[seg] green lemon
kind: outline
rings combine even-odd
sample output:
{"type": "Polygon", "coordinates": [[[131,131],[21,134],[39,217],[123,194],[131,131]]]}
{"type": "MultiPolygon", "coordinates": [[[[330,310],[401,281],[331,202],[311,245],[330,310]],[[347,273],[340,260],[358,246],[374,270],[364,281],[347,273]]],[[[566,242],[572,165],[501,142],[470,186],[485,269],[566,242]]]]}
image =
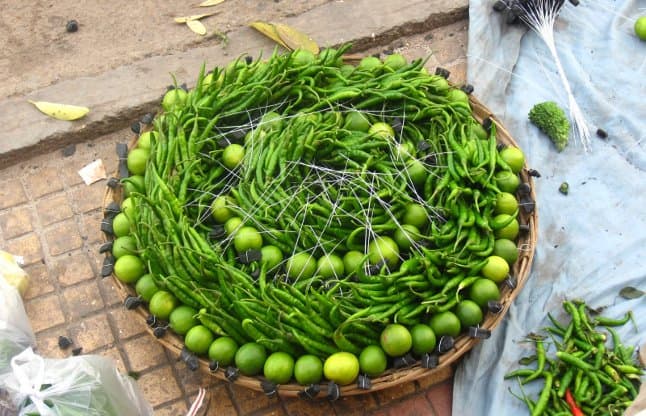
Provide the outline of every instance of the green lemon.
{"type": "Polygon", "coordinates": [[[404,224],[396,230],[393,237],[397,245],[401,250],[406,251],[410,250],[414,246],[420,241],[421,237],[420,231],[416,226],[409,224],[404,224]]]}
{"type": "Polygon", "coordinates": [[[344,267],[344,271],[349,275],[356,272],[356,271],[361,269],[363,265],[365,256],[362,252],[355,250],[350,250],[344,255],[343,259],[344,267]]]}
{"type": "Polygon", "coordinates": [[[112,223],[113,231],[114,235],[118,238],[118,237],[122,237],[130,234],[131,223],[125,213],[121,212],[115,216],[112,223]]]}
{"type": "Polygon", "coordinates": [[[377,236],[369,243],[368,250],[369,259],[371,264],[377,264],[385,261],[389,268],[395,268],[399,262],[399,248],[394,240],[387,236],[377,236]]]}
{"type": "Polygon", "coordinates": [[[368,56],[363,58],[362,58],[357,67],[358,69],[363,70],[371,71],[381,67],[382,63],[380,59],[376,57],[372,56],[368,56]]]}
{"type": "Polygon", "coordinates": [[[235,354],[238,349],[238,345],[234,339],[225,335],[214,340],[209,349],[208,353],[209,359],[216,362],[223,367],[231,365],[234,361],[235,354]]]}
{"type": "Polygon", "coordinates": [[[505,259],[510,266],[515,263],[519,256],[518,248],[514,242],[508,239],[501,238],[496,240],[495,239],[493,254],[501,257],[505,259]]]}
{"type": "Polygon", "coordinates": [[[157,137],[157,132],[153,131],[148,131],[141,133],[141,134],[137,140],[137,147],[145,150],[150,151],[153,141],[155,141],[157,137]]]}
{"type": "Polygon", "coordinates": [[[287,259],[285,266],[287,276],[292,279],[306,279],[312,277],[316,273],[317,267],[317,261],[313,256],[306,252],[300,252],[293,255],[287,259]]]}
{"type": "Polygon", "coordinates": [[[499,189],[504,192],[512,193],[512,194],[516,192],[516,190],[520,184],[520,180],[517,174],[510,171],[500,171],[495,174],[494,179],[499,189]]]}
{"type": "Polygon", "coordinates": [[[266,270],[271,270],[278,266],[283,260],[283,254],[281,250],[277,247],[273,245],[266,245],[261,248],[261,260],[266,266],[266,270]]]}
{"type": "Polygon", "coordinates": [[[263,370],[267,355],[265,348],[261,345],[254,342],[248,342],[239,347],[235,354],[234,359],[235,364],[242,374],[248,376],[254,376],[260,374],[263,370]]]}
{"type": "Polygon", "coordinates": [[[415,203],[410,203],[406,205],[404,214],[402,222],[405,224],[409,224],[415,226],[419,230],[423,229],[429,222],[429,215],[426,210],[421,204],[415,203]]]}
{"type": "Polygon", "coordinates": [[[250,249],[255,249],[260,250],[263,244],[262,236],[259,231],[255,228],[250,226],[243,226],[235,233],[233,241],[235,249],[239,253],[245,252],[250,249]]]}
{"type": "Polygon", "coordinates": [[[294,364],[294,377],[299,384],[303,385],[318,384],[321,380],[323,376],[323,363],[319,357],[311,354],[306,354],[299,357],[294,364]]]}
{"type": "Polygon", "coordinates": [[[486,278],[482,278],[477,280],[469,287],[469,296],[476,304],[482,308],[486,308],[489,301],[497,301],[500,297],[500,292],[497,284],[491,280],[486,278]]]}
{"type": "Polygon", "coordinates": [[[184,335],[193,327],[199,324],[198,320],[196,318],[197,311],[189,306],[184,305],[180,305],[173,310],[169,316],[169,320],[170,328],[175,332],[180,335],[184,335]]]}
{"type": "Polygon", "coordinates": [[[118,259],[124,255],[128,254],[135,255],[137,251],[136,240],[134,236],[129,235],[125,235],[117,238],[113,242],[112,249],[112,253],[114,257],[118,259]]]}
{"type": "Polygon", "coordinates": [[[125,283],[135,283],[145,272],[145,266],[142,260],[138,256],[126,254],[116,260],[114,267],[114,273],[119,280],[125,283]]]}
{"type": "Polygon", "coordinates": [[[634,25],[634,29],[635,33],[640,40],[646,41],[646,16],[640,16],[636,21],[634,25]]]}
{"type": "Polygon", "coordinates": [[[508,146],[499,152],[499,156],[511,168],[514,173],[519,173],[522,169],[524,165],[525,161],[523,152],[519,148],[511,146],[508,146]]]}
{"type": "Polygon", "coordinates": [[[186,91],[181,88],[174,88],[166,92],[162,100],[162,106],[164,110],[168,112],[182,107],[186,104],[187,99],[188,95],[186,91]]]}
{"type": "Polygon", "coordinates": [[[353,131],[367,132],[370,127],[370,122],[368,118],[364,112],[354,110],[348,111],[345,115],[345,119],[344,128],[353,131]]]}
{"type": "Polygon", "coordinates": [[[145,274],[139,278],[136,283],[135,288],[136,293],[141,297],[144,301],[149,302],[154,294],[160,290],[156,284],[152,275],[150,274],[145,274]]]}
{"type": "Polygon", "coordinates": [[[518,208],[518,201],[514,195],[510,193],[506,192],[500,192],[496,197],[494,209],[494,213],[498,214],[502,214],[513,215],[517,212],[518,208]]]}
{"type": "Polygon", "coordinates": [[[335,254],[325,254],[318,259],[317,264],[317,273],[322,277],[328,279],[336,277],[336,278],[340,278],[344,276],[344,263],[341,257],[335,254]]]}
{"type": "Polygon", "coordinates": [[[398,357],[407,353],[412,347],[412,336],[409,330],[404,326],[400,324],[390,324],[385,327],[380,336],[380,344],[383,349],[389,356],[398,357]]]}
{"type": "Polygon", "coordinates": [[[226,146],[222,154],[222,161],[225,167],[232,170],[239,166],[243,162],[245,152],[244,147],[237,143],[233,143],[226,146]]]}
{"type": "Polygon", "coordinates": [[[277,384],[287,384],[292,377],[295,363],[293,357],[287,353],[279,351],[269,355],[266,360],[263,367],[263,374],[266,379],[277,384]]]}
{"type": "Polygon", "coordinates": [[[446,335],[453,337],[457,337],[461,331],[461,324],[459,319],[456,314],[450,311],[445,311],[432,315],[430,319],[429,324],[436,336],[439,337],[446,335]]]}
{"type": "Polygon", "coordinates": [[[383,122],[376,122],[369,127],[368,133],[370,136],[374,136],[375,138],[384,139],[394,139],[394,131],[392,127],[388,124],[383,122]]]}
{"type": "Polygon", "coordinates": [[[223,224],[235,214],[231,209],[231,207],[235,206],[235,200],[228,196],[220,195],[215,198],[210,207],[212,217],[218,224],[223,224]]]}
{"type": "Polygon", "coordinates": [[[435,348],[437,340],[435,334],[430,326],[425,324],[420,323],[413,326],[410,331],[412,339],[412,350],[416,355],[420,356],[426,353],[432,352],[435,348]]]}
{"type": "Polygon", "coordinates": [[[481,323],[483,319],[483,315],[482,310],[478,304],[471,300],[465,299],[458,304],[455,309],[455,313],[459,320],[463,328],[467,328],[471,326],[477,326],[481,323]]]}
{"type": "Polygon", "coordinates": [[[205,355],[208,351],[214,339],[213,333],[206,327],[202,325],[195,325],[189,329],[184,338],[184,342],[187,349],[199,355],[205,355]]]}
{"type": "Polygon", "coordinates": [[[407,62],[406,58],[402,55],[398,53],[394,53],[387,56],[384,61],[384,66],[394,71],[396,71],[406,66],[407,62]]]}
{"type": "Polygon", "coordinates": [[[169,292],[164,290],[160,290],[155,293],[152,297],[149,302],[149,312],[153,315],[159,319],[164,320],[168,319],[172,311],[178,304],[178,300],[169,292]]]}
{"type": "Polygon", "coordinates": [[[501,283],[508,275],[510,270],[509,265],[505,259],[499,256],[491,255],[486,260],[486,262],[480,272],[483,276],[497,283],[501,283]]]}

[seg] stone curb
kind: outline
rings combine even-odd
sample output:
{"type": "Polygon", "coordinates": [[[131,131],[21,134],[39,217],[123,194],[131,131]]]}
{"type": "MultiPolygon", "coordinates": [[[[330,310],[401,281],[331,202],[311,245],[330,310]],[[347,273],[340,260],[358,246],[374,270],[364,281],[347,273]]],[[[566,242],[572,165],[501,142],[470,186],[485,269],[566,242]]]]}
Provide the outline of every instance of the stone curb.
{"type": "MultiPolygon", "coordinates": [[[[171,73],[179,83],[193,83],[202,64],[207,62],[207,68],[225,65],[236,56],[247,54],[256,57],[263,51],[267,56],[276,45],[251,28],[241,27],[227,34],[228,41],[224,44],[194,49],[181,53],[152,57],[107,71],[99,75],[63,81],[21,96],[0,101],[0,123],[3,127],[0,137],[0,166],[8,166],[35,155],[48,152],[65,145],[79,142],[124,128],[147,112],[155,112],[166,86],[172,83],[171,73]],[[74,122],[61,121],[48,118],[28,103],[27,99],[57,102],[87,106],[92,110],[85,118],[74,122]]],[[[395,39],[446,25],[468,17],[468,0],[410,0],[405,5],[391,0],[353,0],[330,2],[294,17],[287,18],[283,22],[307,33],[322,46],[333,46],[352,41],[354,52],[389,43],[395,39]]]]}

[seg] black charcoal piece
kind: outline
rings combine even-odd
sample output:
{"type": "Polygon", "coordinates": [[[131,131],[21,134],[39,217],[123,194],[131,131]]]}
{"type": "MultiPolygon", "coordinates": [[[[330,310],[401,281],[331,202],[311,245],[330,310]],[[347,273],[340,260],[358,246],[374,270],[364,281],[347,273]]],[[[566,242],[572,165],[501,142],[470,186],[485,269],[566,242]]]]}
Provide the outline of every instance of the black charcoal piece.
{"type": "Polygon", "coordinates": [[[578,1],[580,0],[569,0],[572,5],[577,6],[578,6],[580,2],[578,1]]]}
{"type": "Polygon", "coordinates": [[[117,143],[116,146],[116,153],[119,159],[127,159],[128,151],[128,147],[126,143],[117,143]]]}
{"type": "Polygon", "coordinates": [[[596,132],[596,135],[601,138],[604,139],[606,139],[608,137],[608,133],[604,130],[600,128],[598,128],[596,132]]]}
{"type": "Polygon", "coordinates": [[[79,25],[77,21],[73,19],[71,20],[69,20],[66,24],[66,31],[69,33],[73,33],[78,31],[79,27],[79,25]]]}
{"type": "Polygon", "coordinates": [[[519,231],[522,232],[529,232],[530,230],[530,226],[527,224],[519,224],[519,231]]]}
{"type": "Polygon", "coordinates": [[[224,225],[215,225],[211,230],[208,235],[209,239],[214,240],[220,240],[226,237],[226,232],[224,228],[224,225]]]}
{"type": "Polygon", "coordinates": [[[77,356],[81,354],[82,350],[82,347],[77,347],[72,350],[72,354],[73,356],[77,356]]]}
{"type": "Polygon", "coordinates": [[[104,218],[112,218],[122,211],[120,206],[117,202],[113,201],[114,202],[111,202],[105,207],[104,212],[104,218]]]}
{"type": "Polygon", "coordinates": [[[157,338],[162,338],[166,333],[166,327],[157,327],[153,329],[153,335],[157,338]]]}
{"type": "Polygon", "coordinates": [[[490,338],[491,334],[490,330],[484,328],[476,327],[472,326],[468,328],[468,333],[469,337],[473,338],[482,339],[486,339],[490,338]]]}
{"type": "Polygon", "coordinates": [[[261,383],[261,387],[265,395],[269,397],[274,397],[277,393],[277,385],[273,382],[267,380],[263,380],[261,383]]]}
{"type": "Polygon", "coordinates": [[[522,183],[518,186],[517,193],[522,196],[526,196],[530,194],[531,192],[531,186],[528,184],[530,183],[522,183]]]}
{"type": "Polygon", "coordinates": [[[421,358],[421,366],[424,368],[430,369],[435,368],[439,365],[439,357],[437,354],[433,354],[425,353],[421,358]]]}
{"type": "Polygon", "coordinates": [[[320,392],[320,385],[316,384],[311,384],[302,391],[301,390],[298,394],[300,398],[307,398],[311,399],[316,397],[320,392]]]}
{"type": "Polygon", "coordinates": [[[331,401],[335,401],[339,399],[340,395],[340,389],[339,385],[333,382],[329,382],[327,386],[327,399],[331,401]]]}
{"type": "Polygon", "coordinates": [[[187,366],[190,371],[197,371],[199,368],[199,360],[197,356],[193,355],[192,355],[185,360],[187,366]]]}
{"type": "Polygon", "coordinates": [[[138,121],[131,123],[131,131],[136,134],[140,134],[141,132],[141,126],[139,121],[138,121]]]}
{"type": "Polygon", "coordinates": [[[180,352],[179,359],[182,361],[186,362],[187,359],[192,355],[193,355],[191,351],[189,350],[184,346],[180,352]]]}
{"type": "Polygon", "coordinates": [[[58,344],[59,348],[64,350],[65,349],[69,348],[73,343],[73,342],[69,337],[65,336],[59,336],[58,340],[58,344]]]}
{"type": "Polygon", "coordinates": [[[129,296],[125,298],[124,303],[125,308],[129,310],[135,309],[143,304],[143,299],[138,296],[129,296]]]}
{"type": "Polygon", "coordinates": [[[487,302],[487,307],[488,311],[492,313],[497,314],[501,312],[503,308],[502,303],[495,301],[491,300],[487,302]]]}
{"type": "Polygon", "coordinates": [[[235,367],[231,366],[228,366],[225,371],[225,377],[226,377],[228,381],[232,382],[236,380],[239,376],[240,374],[239,370],[235,367]]]}
{"type": "Polygon", "coordinates": [[[261,269],[257,268],[255,269],[248,274],[253,278],[256,279],[260,276],[260,270],[261,269]]]}
{"type": "Polygon", "coordinates": [[[537,170],[533,169],[529,169],[527,172],[529,176],[539,178],[541,177],[541,175],[537,170]]]}
{"type": "Polygon", "coordinates": [[[470,84],[464,84],[460,89],[464,92],[469,95],[473,93],[474,89],[474,87],[470,84]]]}
{"type": "Polygon", "coordinates": [[[152,122],[154,118],[154,115],[151,113],[146,113],[141,119],[141,121],[143,124],[150,125],[152,122]]]}
{"type": "Polygon", "coordinates": [[[146,323],[149,327],[153,327],[156,326],[157,322],[157,318],[154,315],[150,314],[149,314],[146,319],[146,323]]]}
{"type": "Polygon", "coordinates": [[[211,360],[209,363],[209,370],[212,372],[216,372],[219,368],[219,362],[214,360],[211,360]]]}
{"type": "Polygon", "coordinates": [[[244,264],[249,264],[256,261],[260,261],[262,256],[261,251],[259,250],[254,249],[250,249],[238,255],[236,259],[239,263],[244,264]]]}
{"type": "Polygon", "coordinates": [[[253,57],[248,55],[243,59],[245,59],[245,63],[248,65],[250,65],[253,61],[253,57]]]}
{"type": "Polygon", "coordinates": [[[230,138],[224,137],[222,138],[221,138],[216,142],[219,147],[224,148],[231,144],[230,138]]]}
{"type": "Polygon", "coordinates": [[[440,336],[436,349],[439,354],[442,354],[447,352],[454,348],[454,338],[450,336],[445,335],[441,337],[440,336]]]}
{"type": "Polygon", "coordinates": [[[103,263],[101,271],[101,276],[104,277],[110,276],[112,274],[114,267],[115,259],[114,257],[110,255],[105,257],[103,263]]]}
{"type": "Polygon", "coordinates": [[[518,16],[511,9],[507,9],[505,12],[505,22],[510,25],[518,23],[520,20],[518,16]]]}
{"type": "Polygon", "coordinates": [[[110,177],[107,182],[107,186],[112,189],[114,189],[118,187],[120,183],[118,178],[112,177],[110,177]]]}
{"type": "Polygon", "coordinates": [[[227,133],[227,138],[231,144],[232,143],[243,144],[245,136],[246,136],[246,131],[242,129],[236,129],[227,133]]]}
{"type": "Polygon", "coordinates": [[[104,218],[101,222],[100,227],[101,231],[105,234],[111,237],[114,233],[111,219],[108,219],[104,218]]]}
{"type": "Polygon", "coordinates": [[[184,91],[188,92],[188,87],[186,83],[183,83],[180,85],[180,89],[184,90],[184,91]]]}
{"type": "Polygon", "coordinates": [[[530,196],[526,195],[522,197],[521,198],[520,204],[524,212],[529,213],[533,212],[535,208],[535,202],[530,196]]]}
{"type": "Polygon", "coordinates": [[[358,388],[363,390],[367,390],[371,389],[372,385],[371,384],[371,380],[369,376],[362,374],[361,373],[358,377],[357,382],[357,386],[358,388]]]}
{"type": "Polygon", "coordinates": [[[102,244],[99,248],[99,252],[100,254],[109,253],[112,251],[113,243],[112,241],[108,241],[108,242],[102,244]]]}
{"type": "Polygon", "coordinates": [[[446,69],[441,67],[437,67],[435,72],[435,76],[436,75],[440,76],[446,79],[448,79],[450,75],[450,71],[449,71],[446,69]]]}

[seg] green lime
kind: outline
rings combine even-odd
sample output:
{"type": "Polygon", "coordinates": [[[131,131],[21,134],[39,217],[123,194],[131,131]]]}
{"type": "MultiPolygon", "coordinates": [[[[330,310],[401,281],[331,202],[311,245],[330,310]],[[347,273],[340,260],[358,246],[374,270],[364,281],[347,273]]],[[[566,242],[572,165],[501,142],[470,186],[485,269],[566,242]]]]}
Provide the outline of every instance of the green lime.
{"type": "Polygon", "coordinates": [[[132,198],[128,197],[123,200],[120,207],[122,212],[129,218],[127,219],[134,219],[135,212],[135,208],[134,203],[132,198]]]}
{"type": "Polygon", "coordinates": [[[125,213],[121,212],[115,216],[112,223],[113,232],[116,237],[122,237],[130,234],[131,223],[125,213]]]}
{"type": "Polygon", "coordinates": [[[428,169],[420,160],[416,159],[412,159],[407,162],[406,167],[406,171],[407,179],[415,185],[415,186],[420,187],[424,184],[428,175],[428,169]]]}
{"type": "Polygon", "coordinates": [[[164,110],[168,112],[182,107],[184,106],[187,100],[188,95],[186,91],[181,88],[174,88],[166,92],[162,100],[162,106],[164,110]]]}
{"type": "Polygon", "coordinates": [[[154,316],[162,320],[167,320],[169,317],[171,312],[178,304],[178,300],[170,292],[163,290],[158,290],[152,297],[149,302],[149,312],[154,316]]]}
{"type": "Polygon", "coordinates": [[[219,224],[223,224],[235,214],[231,209],[231,207],[235,206],[235,200],[229,196],[221,195],[214,199],[212,203],[210,208],[211,214],[214,220],[219,224]]]}
{"type": "Polygon", "coordinates": [[[227,235],[230,236],[234,234],[239,229],[243,226],[243,222],[242,218],[235,216],[237,217],[231,217],[227,219],[224,223],[224,229],[227,235]]]}
{"type": "Polygon", "coordinates": [[[469,287],[469,298],[482,308],[486,308],[489,301],[497,301],[500,297],[500,292],[497,284],[490,279],[482,278],[477,280],[469,287]]]}
{"type": "Polygon", "coordinates": [[[429,222],[429,215],[426,210],[421,204],[415,203],[410,203],[406,205],[404,213],[402,222],[405,224],[409,224],[415,226],[419,230],[423,229],[429,222]]]}
{"type": "Polygon", "coordinates": [[[311,51],[303,49],[298,49],[293,52],[291,56],[292,60],[292,66],[298,67],[313,64],[316,59],[316,57],[311,51]]]}
{"type": "Polygon", "coordinates": [[[518,221],[514,218],[509,224],[505,226],[494,231],[494,235],[496,239],[502,239],[502,238],[514,241],[518,235],[520,227],[518,221]]]}
{"type": "Polygon", "coordinates": [[[180,305],[174,309],[169,316],[169,320],[170,328],[176,333],[180,335],[184,335],[193,327],[199,324],[199,323],[196,317],[198,311],[188,306],[184,305],[180,305]]]}
{"type": "Polygon", "coordinates": [[[368,129],[368,134],[373,137],[385,140],[388,139],[394,139],[394,130],[390,125],[383,122],[376,122],[370,126],[369,131],[368,129]]]}
{"type": "Polygon", "coordinates": [[[145,266],[142,260],[138,256],[126,254],[116,259],[114,266],[114,273],[119,280],[125,283],[135,283],[145,272],[145,266]]]}
{"type": "Polygon", "coordinates": [[[379,345],[369,345],[362,350],[359,356],[360,371],[365,374],[371,377],[375,377],[384,372],[387,367],[388,360],[385,352],[379,345]]]}
{"type": "Polygon", "coordinates": [[[126,197],[130,196],[133,192],[144,193],[145,189],[145,183],[143,175],[133,175],[129,177],[121,180],[123,186],[124,194],[126,197]]]}
{"type": "Polygon", "coordinates": [[[259,126],[261,130],[266,132],[272,130],[280,131],[282,129],[283,121],[283,116],[276,112],[271,111],[264,114],[261,119],[259,126]]]}
{"type": "Polygon", "coordinates": [[[496,200],[494,208],[494,213],[499,214],[515,215],[518,209],[518,201],[514,195],[510,193],[506,192],[501,192],[496,196],[496,200]]]}
{"type": "Polygon", "coordinates": [[[519,148],[511,146],[508,146],[499,152],[499,156],[511,168],[514,173],[518,174],[522,169],[524,165],[525,161],[523,152],[519,148]]]}
{"type": "Polygon", "coordinates": [[[458,304],[455,309],[455,313],[458,318],[460,322],[462,327],[465,328],[472,326],[477,326],[481,323],[483,319],[483,315],[481,307],[473,301],[468,299],[464,299],[458,304]]]}
{"type": "Polygon", "coordinates": [[[209,349],[208,353],[209,359],[218,363],[222,368],[233,364],[235,355],[238,349],[238,345],[234,339],[225,335],[214,340],[209,349]]]}
{"type": "Polygon", "coordinates": [[[504,192],[515,193],[517,188],[520,184],[520,180],[517,174],[507,170],[505,171],[501,171],[496,173],[494,177],[496,184],[500,190],[504,192]]]}
{"type": "Polygon", "coordinates": [[[261,248],[261,261],[266,265],[266,270],[271,270],[280,265],[283,260],[283,254],[281,250],[277,247],[273,245],[266,245],[261,248]]]}
{"type": "Polygon", "coordinates": [[[130,235],[126,235],[116,238],[113,242],[112,249],[112,253],[114,257],[118,259],[124,255],[129,254],[136,255],[137,250],[136,241],[135,237],[130,235]]]}
{"type": "Polygon", "coordinates": [[[480,272],[483,276],[497,283],[501,283],[508,275],[510,270],[509,265],[505,259],[499,256],[491,255],[486,260],[486,262],[480,272]]]}
{"type": "Polygon", "coordinates": [[[415,156],[416,151],[415,146],[412,142],[408,141],[403,141],[403,142],[396,144],[392,152],[391,156],[393,160],[398,161],[407,161],[415,156]]]}
{"type": "Polygon", "coordinates": [[[299,252],[288,258],[286,262],[285,268],[287,276],[291,279],[306,279],[312,277],[316,273],[317,267],[317,261],[313,256],[306,252],[299,252]]]}
{"type": "Polygon", "coordinates": [[[482,125],[478,123],[474,123],[473,125],[472,123],[472,134],[478,139],[483,140],[487,140],[489,136],[489,135],[482,125]]]}
{"type": "Polygon", "coordinates": [[[378,264],[385,261],[389,268],[395,268],[399,262],[399,248],[393,239],[387,236],[377,236],[368,244],[368,251],[369,259],[371,264],[378,264]]]}
{"type": "Polygon", "coordinates": [[[455,88],[453,88],[448,91],[447,99],[452,102],[462,102],[468,104],[469,102],[469,98],[467,94],[463,91],[459,89],[455,88]]]}
{"type": "Polygon", "coordinates": [[[394,53],[387,56],[384,61],[384,66],[394,71],[396,71],[406,66],[407,62],[406,58],[402,55],[398,53],[394,53]]]}
{"type": "Polygon", "coordinates": [[[348,130],[354,131],[367,132],[370,127],[370,122],[366,114],[360,111],[352,110],[345,113],[345,119],[344,128],[348,130]]]}
{"type": "Polygon", "coordinates": [[[380,59],[376,57],[372,56],[368,56],[363,58],[362,58],[357,67],[358,69],[363,70],[371,71],[381,67],[382,63],[380,59]]]}
{"type": "Polygon", "coordinates": [[[430,319],[429,324],[436,336],[439,337],[446,335],[456,337],[460,334],[461,330],[461,326],[459,318],[451,311],[445,311],[432,315],[430,319]]]}
{"type": "Polygon", "coordinates": [[[299,357],[296,361],[294,367],[294,377],[299,384],[303,385],[318,384],[321,380],[323,376],[323,364],[320,358],[311,354],[306,354],[299,357]]]}
{"type": "Polygon", "coordinates": [[[503,238],[495,240],[493,254],[501,257],[505,259],[510,266],[515,263],[519,256],[518,248],[514,242],[508,239],[503,238]]]}
{"type": "Polygon", "coordinates": [[[410,331],[412,339],[412,349],[415,354],[419,356],[423,355],[423,354],[432,352],[435,348],[437,340],[435,334],[430,326],[425,324],[420,323],[413,326],[410,331]]]}
{"type": "Polygon", "coordinates": [[[324,361],[323,372],[326,378],[342,386],[347,385],[355,381],[358,376],[360,368],[358,359],[354,354],[347,352],[338,352],[331,355],[324,361]]]}
{"type": "Polygon", "coordinates": [[[640,40],[646,41],[646,16],[642,16],[637,19],[635,23],[634,28],[635,33],[640,40]]]}
{"type": "Polygon", "coordinates": [[[269,355],[264,363],[263,370],[264,377],[268,380],[277,384],[287,384],[292,377],[295,363],[293,357],[287,353],[278,351],[269,355]]]}
{"type": "Polygon", "coordinates": [[[144,301],[149,302],[154,294],[160,290],[157,286],[152,275],[150,274],[145,274],[139,278],[136,283],[135,288],[136,293],[141,297],[144,301]]]}
{"type": "Polygon", "coordinates": [[[398,247],[403,251],[407,251],[417,244],[421,238],[420,230],[415,226],[410,224],[404,224],[396,230],[393,237],[398,247]]]}
{"type": "Polygon", "coordinates": [[[344,263],[341,257],[335,254],[325,254],[318,259],[317,264],[317,274],[326,279],[335,278],[333,277],[340,278],[344,276],[344,263]]]}
{"type": "Polygon", "coordinates": [[[147,162],[149,157],[149,151],[145,149],[139,148],[134,148],[128,153],[127,160],[127,166],[130,173],[134,175],[143,175],[145,171],[147,162]]]}
{"type": "Polygon", "coordinates": [[[251,249],[254,249],[258,250],[262,248],[263,242],[262,237],[260,233],[256,228],[249,226],[242,226],[234,235],[233,243],[237,252],[241,253],[251,249]]]}
{"type": "Polygon", "coordinates": [[[349,275],[361,269],[363,266],[365,256],[362,252],[355,250],[351,250],[345,253],[343,260],[345,273],[349,275]]]}
{"type": "Polygon", "coordinates": [[[396,357],[402,356],[410,350],[412,346],[412,337],[410,331],[404,326],[400,324],[388,324],[381,333],[380,338],[380,344],[383,349],[389,356],[396,357]]]}
{"type": "Polygon", "coordinates": [[[150,151],[151,147],[152,147],[152,143],[157,137],[157,133],[154,131],[148,131],[141,133],[141,134],[137,140],[137,148],[143,149],[149,151],[150,151]]]}
{"type": "Polygon", "coordinates": [[[244,157],[245,152],[244,147],[237,143],[233,143],[226,146],[222,154],[222,161],[225,167],[232,170],[239,166],[242,162],[244,157]]]}
{"type": "Polygon", "coordinates": [[[248,376],[254,376],[259,374],[262,372],[267,356],[267,352],[263,346],[254,342],[248,342],[239,347],[235,354],[234,359],[235,364],[242,374],[248,376]]]}
{"type": "Polygon", "coordinates": [[[206,327],[202,325],[195,325],[189,329],[184,338],[184,342],[187,349],[199,355],[205,355],[208,351],[214,339],[213,333],[206,327]]]}

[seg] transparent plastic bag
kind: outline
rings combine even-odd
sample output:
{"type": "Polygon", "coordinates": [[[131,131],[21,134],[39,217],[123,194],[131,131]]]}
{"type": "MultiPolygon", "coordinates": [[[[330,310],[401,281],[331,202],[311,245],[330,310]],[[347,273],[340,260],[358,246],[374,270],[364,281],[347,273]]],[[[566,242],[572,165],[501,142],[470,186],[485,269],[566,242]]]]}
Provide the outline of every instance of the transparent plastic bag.
{"type": "Polygon", "coordinates": [[[35,345],[35,338],[25,311],[21,296],[15,287],[7,283],[4,278],[0,275],[0,377],[5,373],[10,371],[10,362],[13,356],[18,354],[27,348],[35,345]]]}
{"type": "Polygon", "coordinates": [[[20,266],[22,262],[21,258],[14,256],[6,251],[0,250],[0,277],[4,277],[7,283],[17,289],[21,296],[25,296],[29,281],[29,276],[20,266]]]}
{"type": "Polygon", "coordinates": [[[140,390],[132,379],[119,373],[111,359],[94,355],[85,355],[60,359],[46,359],[36,354],[29,348],[11,360],[12,372],[0,379],[0,386],[8,391],[14,404],[19,410],[18,416],[30,416],[34,415],[47,416],[117,416],[128,415],[147,416],[153,414],[151,406],[146,402],[140,390]]]}

